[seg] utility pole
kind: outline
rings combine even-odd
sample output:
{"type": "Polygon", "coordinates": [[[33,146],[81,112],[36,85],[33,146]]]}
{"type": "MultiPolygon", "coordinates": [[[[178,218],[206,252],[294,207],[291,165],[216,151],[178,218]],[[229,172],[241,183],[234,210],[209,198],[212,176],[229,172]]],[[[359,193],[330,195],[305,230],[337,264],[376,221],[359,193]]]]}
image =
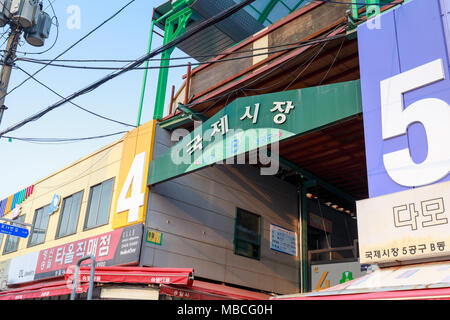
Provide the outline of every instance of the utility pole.
{"type": "Polygon", "coordinates": [[[5,100],[8,93],[8,87],[19,41],[23,31],[25,40],[31,45],[37,47],[43,46],[45,41],[49,35],[52,23],[52,18],[42,10],[43,5],[41,0],[0,0],[0,25],[3,26],[7,24],[10,25],[11,30],[2,62],[2,68],[0,72],[0,126],[2,120],[4,111],[8,109],[5,105],[5,100]]]}
{"type": "Polygon", "coordinates": [[[12,69],[14,62],[17,48],[18,44],[21,34],[21,30],[16,27],[12,27],[9,37],[7,45],[6,50],[2,63],[2,69],[0,75],[0,125],[1,123],[4,111],[8,109],[4,104],[7,93],[9,83],[12,69]]]}

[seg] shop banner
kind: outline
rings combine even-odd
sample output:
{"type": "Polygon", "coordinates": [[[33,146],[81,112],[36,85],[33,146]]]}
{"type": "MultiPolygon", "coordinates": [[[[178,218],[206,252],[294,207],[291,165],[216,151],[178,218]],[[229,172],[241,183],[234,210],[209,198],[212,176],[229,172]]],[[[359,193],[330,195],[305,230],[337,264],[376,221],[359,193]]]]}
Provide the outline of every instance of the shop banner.
{"type": "MultiPolygon", "coordinates": [[[[77,261],[83,257],[89,255],[95,256],[96,262],[96,266],[112,266],[130,264],[138,262],[143,232],[143,226],[139,224],[124,228],[115,230],[107,233],[76,241],[11,259],[8,274],[8,285],[22,283],[64,275],[68,267],[76,265],[77,261]]],[[[82,264],[87,265],[92,261],[88,260],[82,264]]]]}
{"type": "Polygon", "coordinates": [[[450,151],[448,140],[450,136],[450,117],[449,24],[450,0],[412,0],[375,18],[378,22],[369,21],[358,26],[358,39],[360,66],[369,196],[374,197],[450,180],[450,151]]]}
{"type": "Polygon", "coordinates": [[[450,255],[450,214],[449,210],[450,200],[450,182],[446,182],[404,191],[397,193],[369,199],[357,201],[359,243],[360,259],[361,263],[373,264],[390,263],[397,264],[402,261],[428,259],[426,261],[439,260],[450,255]]]}
{"type": "MultiPolygon", "coordinates": [[[[251,151],[259,149],[310,131],[318,128],[323,127],[356,115],[362,112],[360,82],[356,80],[347,82],[302,89],[241,98],[237,99],[186,135],[177,143],[158,158],[150,163],[148,179],[148,185],[152,185],[196,170],[213,164],[220,163],[251,151]]],[[[259,154],[259,159],[262,163],[268,161],[259,154]]],[[[265,157],[269,157],[266,150],[265,157]]]]}

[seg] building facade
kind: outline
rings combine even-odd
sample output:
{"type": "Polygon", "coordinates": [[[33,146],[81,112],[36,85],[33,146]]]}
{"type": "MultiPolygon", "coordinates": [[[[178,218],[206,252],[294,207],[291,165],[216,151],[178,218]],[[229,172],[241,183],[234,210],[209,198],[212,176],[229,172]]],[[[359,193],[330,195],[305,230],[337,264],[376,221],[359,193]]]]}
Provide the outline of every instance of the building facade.
{"type": "MultiPolygon", "coordinates": [[[[378,208],[390,216],[391,211],[375,203],[377,197],[415,190],[420,198],[422,185],[445,182],[449,179],[446,152],[432,151],[438,160],[444,160],[444,169],[440,168],[433,181],[427,181],[427,173],[420,176],[421,182],[409,184],[414,173],[401,174],[399,167],[409,161],[382,162],[386,150],[394,150],[414,140],[417,161],[424,153],[424,140],[420,129],[404,133],[410,124],[421,120],[416,112],[404,119],[405,113],[392,114],[406,127],[402,132],[395,131],[395,123],[382,116],[381,107],[384,97],[379,95],[379,82],[399,74],[392,74],[390,54],[398,48],[395,70],[402,72],[440,58],[442,62],[425,69],[436,77],[403,89],[407,92],[429,84],[438,84],[424,95],[439,91],[445,101],[446,87],[441,80],[448,78],[448,29],[439,14],[448,1],[435,0],[431,6],[426,0],[367,2],[366,6],[345,0],[338,3],[326,1],[276,1],[256,0],[253,4],[178,44],[179,48],[200,62],[196,68],[188,67],[183,85],[172,93],[170,101],[165,101],[170,49],[161,64],[154,120],[130,132],[122,139],[34,184],[0,203],[6,218],[13,218],[33,226],[27,240],[4,235],[0,258],[4,292],[0,297],[18,297],[22,287],[56,277],[69,281],[76,260],[69,257],[86,243],[85,255],[94,254],[96,261],[95,298],[134,297],[154,299],[267,299],[272,295],[318,292],[365,276],[368,266],[385,261],[372,239],[384,240],[381,232],[373,234],[374,217],[378,208]],[[435,17],[435,27],[446,31],[432,39],[417,61],[410,61],[410,50],[419,51],[420,44],[410,47],[406,33],[410,19],[400,13],[427,9],[435,17]],[[406,134],[394,147],[386,140],[406,134]],[[386,121],[393,132],[381,132],[386,121]],[[378,59],[385,61],[383,68],[371,62],[378,59]],[[111,272],[121,273],[121,279],[112,277],[111,272]],[[399,38],[386,26],[395,27],[399,38]],[[398,178],[391,178],[392,171],[399,172],[398,178]]],[[[152,28],[156,26],[163,30],[165,44],[195,28],[225,9],[236,5],[237,1],[225,1],[216,7],[207,1],[167,1],[154,9],[152,28]]],[[[429,202],[425,214],[432,223],[444,222],[441,202],[429,202]]],[[[399,228],[414,227],[410,219],[405,219],[404,212],[416,217],[414,208],[399,209],[396,223],[399,228]]],[[[443,104],[436,107],[442,114],[439,130],[444,132],[448,111],[443,104]]],[[[88,267],[82,266],[81,293],[88,290],[88,267]]],[[[435,250],[420,258],[445,258],[447,253],[436,246],[435,250]]],[[[419,99],[413,93],[407,96],[407,105],[419,99]]],[[[440,150],[433,143],[429,150],[440,150]]]]}

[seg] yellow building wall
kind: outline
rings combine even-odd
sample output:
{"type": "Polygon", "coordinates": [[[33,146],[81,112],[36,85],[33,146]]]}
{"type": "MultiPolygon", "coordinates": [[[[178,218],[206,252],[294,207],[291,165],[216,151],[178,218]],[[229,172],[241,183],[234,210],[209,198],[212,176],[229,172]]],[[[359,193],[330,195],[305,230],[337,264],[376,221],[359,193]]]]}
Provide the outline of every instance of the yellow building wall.
{"type": "MultiPolygon", "coordinates": [[[[118,175],[119,171],[123,145],[123,138],[105,147],[90,155],[85,157],[55,173],[50,176],[35,183],[33,192],[31,196],[21,204],[22,208],[20,216],[25,214],[25,223],[33,224],[34,215],[36,210],[50,204],[55,194],[61,195],[61,202],[59,210],[50,216],[44,243],[39,245],[27,248],[29,238],[19,240],[18,251],[3,255],[3,250],[7,237],[5,234],[0,250],[0,261],[2,261],[33,252],[53,247],[111,231],[112,215],[110,211],[109,224],[102,226],[85,231],[83,229],[86,213],[90,187],[107,180],[118,175]],[[76,234],[56,239],[56,232],[61,211],[62,199],[83,190],[83,194],[76,234]]],[[[115,180],[112,199],[117,191],[117,183],[115,180]]],[[[10,219],[11,212],[4,217],[10,219]]]]}
{"type": "MultiPolygon", "coordinates": [[[[36,210],[48,205],[52,202],[54,195],[58,194],[61,198],[59,209],[50,216],[44,243],[27,248],[29,238],[19,240],[18,251],[6,254],[2,254],[6,241],[7,235],[3,236],[0,248],[0,262],[31,253],[102,234],[107,233],[113,230],[113,220],[117,220],[115,212],[117,198],[127,174],[126,169],[129,165],[131,155],[146,149],[148,155],[145,165],[147,173],[149,160],[152,157],[155,121],[151,122],[129,132],[124,138],[112,143],[35,183],[32,195],[21,204],[22,209],[19,216],[25,215],[25,223],[32,224],[36,210]],[[108,224],[83,231],[87,210],[90,188],[114,177],[114,183],[108,224]],[[63,199],[80,191],[83,191],[82,201],[79,216],[77,230],[75,234],[55,240],[63,199]],[[129,149],[133,145],[134,151],[129,149]]],[[[147,203],[148,190],[145,186],[145,204],[147,203]]],[[[3,217],[11,220],[11,212],[3,217]]],[[[120,226],[124,227],[128,224],[120,222],[120,226]]],[[[146,187],[147,176],[145,175],[144,182],[146,187]]],[[[145,212],[144,206],[141,211],[145,212]]]]}

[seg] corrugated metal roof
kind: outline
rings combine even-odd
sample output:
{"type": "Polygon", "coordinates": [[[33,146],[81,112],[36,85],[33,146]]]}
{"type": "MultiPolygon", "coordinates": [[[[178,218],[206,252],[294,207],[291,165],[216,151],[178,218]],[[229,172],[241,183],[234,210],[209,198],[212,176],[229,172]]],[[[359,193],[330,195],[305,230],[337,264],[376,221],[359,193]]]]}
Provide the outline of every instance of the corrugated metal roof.
{"type": "MultiPolygon", "coordinates": [[[[238,12],[213,26],[208,28],[178,45],[177,47],[191,57],[195,57],[199,61],[205,61],[209,59],[207,55],[214,56],[256,33],[268,25],[275,22],[308,2],[304,0],[256,0],[253,4],[238,12]]],[[[241,0],[223,0],[219,1],[203,0],[196,0],[190,7],[193,11],[193,15],[188,25],[187,30],[193,28],[200,23],[218,14],[228,8],[234,5],[241,0]]],[[[172,9],[172,4],[170,0],[155,8],[154,20],[161,17],[172,9]]],[[[164,21],[157,25],[164,30],[164,21]]]]}

